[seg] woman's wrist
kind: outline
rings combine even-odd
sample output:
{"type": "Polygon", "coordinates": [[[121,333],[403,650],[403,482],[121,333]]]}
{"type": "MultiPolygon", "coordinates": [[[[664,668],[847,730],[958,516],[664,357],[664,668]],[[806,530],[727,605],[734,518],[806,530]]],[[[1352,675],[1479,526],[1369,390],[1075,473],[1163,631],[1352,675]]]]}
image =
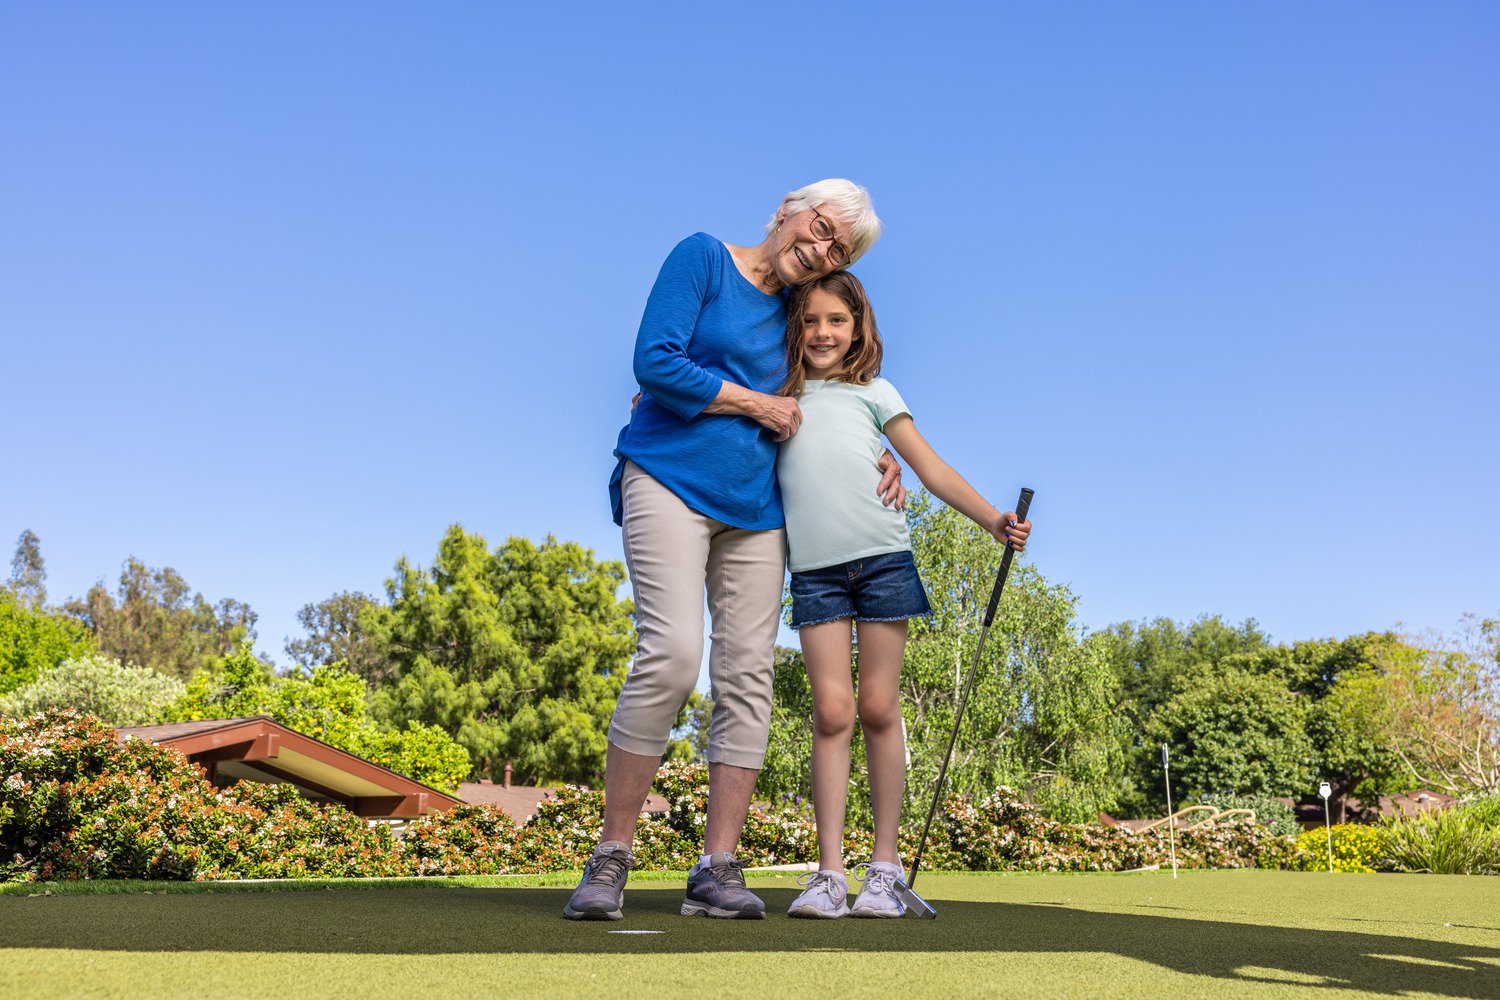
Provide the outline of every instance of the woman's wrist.
{"type": "Polygon", "coordinates": [[[705,409],[706,413],[740,415],[755,418],[763,414],[764,407],[761,401],[761,394],[725,380],[721,384],[720,392],[705,409]]]}

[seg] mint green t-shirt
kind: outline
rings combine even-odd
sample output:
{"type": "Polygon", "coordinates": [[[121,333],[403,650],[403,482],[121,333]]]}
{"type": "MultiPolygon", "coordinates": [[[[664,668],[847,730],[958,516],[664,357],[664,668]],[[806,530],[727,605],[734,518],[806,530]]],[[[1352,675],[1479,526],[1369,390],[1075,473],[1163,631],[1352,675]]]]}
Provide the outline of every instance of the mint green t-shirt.
{"type": "Polygon", "coordinates": [[[912,549],[904,513],[883,505],[875,490],[881,474],[877,463],[884,449],[880,435],[887,421],[909,411],[895,387],[879,377],[864,387],[837,381],[807,381],[799,403],[804,419],[796,435],[779,446],[777,473],[785,513],[790,569],[796,573],[830,566],[873,555],[912,549]]]}

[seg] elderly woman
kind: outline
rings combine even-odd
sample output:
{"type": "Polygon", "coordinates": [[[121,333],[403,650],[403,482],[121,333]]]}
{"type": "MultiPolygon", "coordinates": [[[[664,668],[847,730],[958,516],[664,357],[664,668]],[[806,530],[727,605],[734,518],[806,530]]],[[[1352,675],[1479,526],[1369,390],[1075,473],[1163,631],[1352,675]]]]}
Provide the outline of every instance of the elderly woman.
{"type": "MultiPolygon", "coordinates": [[[[690,874],[683,915],[763,918],[764,903],[746,888],[735,851],[766,749],[772,700],[773,648],[778,629],[785,563],[783,513],[775,476],[777,444],[795,434],[802,417],[796,399],[775,395],[784,377],[786,318],[783,290],[825,275],[858,259],[878,238],[881,226],[864,188],[835,178],[788,193],[766,226],[766,237],[754,247],[732,246],[701,232],[681,241],[667,258],[649,297],[636,341],[633,369],[643,393],[619,437],[610,489],[616,523],[622,524],[626,559],[634,593],[639,648],[612,718],[606,764],[606,798],[602,837],[564,911],[571,919],[620,919],[635,826],[677,718],[696,683],[702,662],[704,596],[712,616],[710,675],[714,704],[708,751],[710,790],[703,856],[690,874]]],[[[898,466],[887,454],[878,490],[887,503],[903,500],[898,466]]]]}

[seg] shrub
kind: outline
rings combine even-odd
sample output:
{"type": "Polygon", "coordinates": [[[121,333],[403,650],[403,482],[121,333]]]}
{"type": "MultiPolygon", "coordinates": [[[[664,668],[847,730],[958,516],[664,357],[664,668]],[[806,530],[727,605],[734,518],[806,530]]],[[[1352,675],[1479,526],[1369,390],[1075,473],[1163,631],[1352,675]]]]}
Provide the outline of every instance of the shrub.
{"type": "Polygon", "coordinates": [[[1331,837],[1333,870],[1340,872],[1373,872],[1382,865],[1385,852],[1385,840],[1377,827],[1361,824],[1336,824],[1328,829],[1320,827],[1305,831],[1296,839],[1297,853],[1291,864],[1298,870],[1310,871],[1327,870],[1329,863],[1329,838],[1331,837]]]}
{"type": "Polygon", "coordinates": [[[1272,796],[1254,795],[1245,796],[1222,794],[1210,794],[1200,798],[1203,803],[1223,810],[1240,809],[1250,809],[1255,813],[1256,821],[1265,826],[1275,835],[1297,837],[1302,829],[1296,820],[1295,810],[1272,796]]]}
{"type": "Polygon", "coordinates": [[[1381,825],[1383,864],[1393,871],[1445,874],[1500,874],[1500,829],[1489,823],[1483,809],[1471,810],[1459,807],[1441,811],[1428,811],[1413,817],[1394,818],[1381,825]]]}
{"type": "Polygon", "coordinates": [[[1456,808],[1486,828],[1500,830],[1500,794],[1490,794],[1468,800],[1459,804],[1456,808]]]}
{"type": "Polygon", "coordinates": [[[34,680],[0,699],[0,717],[19,719],[40,712],[69,709],[96,717],[113,726],[152,724],[163,720],[173,703],[187,690],[181,681],[150,668],[122,665],[119,660],[105,654],[91,654],[71,659],[44,671],[34,680]]]}
{"type": "Polygon", "coordinates": [[[367,875],[391,874],[395,869],[393,843],[387,826],[372,827],[340,806],[322,806],[300,798],[293,788],[245,782],[221,791],[179,753],[132,737],[119,742],[113,729],[96,720],[67,712],[38,715],[0,730],[0,853],[0,880],[108,878],[183,879],[367,875]]]}
{"type": "MultiPolygon", "coordinates": [[[[1022,801],[1003,787],[976,804],[958,798],[947,803],[942,817],[947,844],[935,838],[929,850],[936,868],[958,866],[974,870],[1118,871],[1171,863],[1172,836],[1165,827],[1139,833],[1095,823],[1067,824],[1046,816],[1037,806],[1022,801]]],[[[1284,840],[1249,822],[1230,822],[1174,832],[1178,865],[1192,868],[1279,867],[1287,852],[1284,840]]]]}

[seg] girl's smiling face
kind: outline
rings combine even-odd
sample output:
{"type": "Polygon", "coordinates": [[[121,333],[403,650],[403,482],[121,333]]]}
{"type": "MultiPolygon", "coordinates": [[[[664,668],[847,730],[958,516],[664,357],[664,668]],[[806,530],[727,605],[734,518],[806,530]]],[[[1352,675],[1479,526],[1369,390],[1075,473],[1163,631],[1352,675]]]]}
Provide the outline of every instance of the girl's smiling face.
{"type": "Polygon", "coordinates": [[[813,290],[808,296],[802,319],[801,337],[803,358],[807,368],[806,378],[823,380],[840,374],[844,360],[856,336],[854,320],[848,305],[838,296],[826,290],[819,288],[813,290]]]}

